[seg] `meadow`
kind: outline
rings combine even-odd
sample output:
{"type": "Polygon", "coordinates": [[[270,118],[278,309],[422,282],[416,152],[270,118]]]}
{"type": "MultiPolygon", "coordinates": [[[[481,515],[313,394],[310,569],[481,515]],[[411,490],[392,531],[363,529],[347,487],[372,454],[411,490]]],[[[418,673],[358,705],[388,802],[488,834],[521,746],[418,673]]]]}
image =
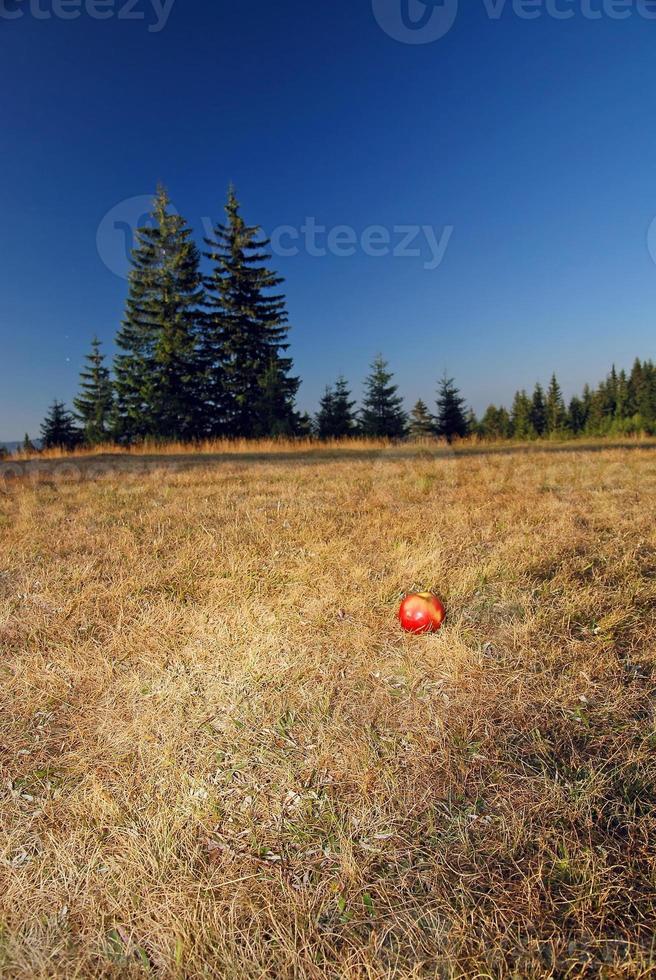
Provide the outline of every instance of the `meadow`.
{"type": "Polygon", "coordinates": [[[3,977],[419,978],[424,977],[650,977],[656,972],[656,742],[654,669],[656,642],[656,443],[645,441],[626,445],[470,446],[459,449],[376,445],[205,447],[205,451],[84,456],[12,462],[0,468],[0,971],[3,977]],[[432,589],[444,598],[449,618],[439,634],[415,638],[401,632],[394,616],[403,592],[432,589]]]}

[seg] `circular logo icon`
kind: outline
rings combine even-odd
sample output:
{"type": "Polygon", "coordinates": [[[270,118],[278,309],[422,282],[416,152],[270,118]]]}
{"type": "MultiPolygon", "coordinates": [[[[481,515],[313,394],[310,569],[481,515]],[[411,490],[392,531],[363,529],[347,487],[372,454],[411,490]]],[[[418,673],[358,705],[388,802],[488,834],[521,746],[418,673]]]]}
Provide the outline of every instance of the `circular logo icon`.
{"type": "Polygon", "coordinates": [[[121,201],[109,210],[102,219],[97,229],[96,244],[98,255],[105,266],[118,277],[127,280],[130,267],[131,252],[135,243],[135,233],[138,228],[152,224],[150,216],[153,203],[153,194],[135,196],[121,201]]]}
{"type": "Polygon", "coordinates": [[[424,44],[431,43],[445,36],[454,24],[458,11],[458,0],[372,0],[373,13],[379,26],[393,39],[406,44],[424,44]]]}
{"type": "Polygon", "coordinates": [[[647,243],[649,252],[653,262],[656,264],[656,216],[650,224],[647,235],[647,243]]]}

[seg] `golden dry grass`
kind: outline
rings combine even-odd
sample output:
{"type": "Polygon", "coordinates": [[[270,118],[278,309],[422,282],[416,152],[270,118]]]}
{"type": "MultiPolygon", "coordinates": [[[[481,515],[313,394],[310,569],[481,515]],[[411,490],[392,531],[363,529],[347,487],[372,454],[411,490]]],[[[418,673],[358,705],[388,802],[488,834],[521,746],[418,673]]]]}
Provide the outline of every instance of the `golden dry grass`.
{"type": "Polygon", "coordinates": [[[0,485],[0,973],[4,978],[130,976],[260,978],[505,977],[649,977],[656,972],[654,647],[656,640],[656,454],[651,448],[448,454],[402,448],[365,452],[290,453],[250,458],[148,460],[122,467],[116,459],[16,471],[0,485]],[[400,633],[393,617],[402,590],[435,588],[446,600],[450,619],[440,635],[415,638],[400,633]]]}

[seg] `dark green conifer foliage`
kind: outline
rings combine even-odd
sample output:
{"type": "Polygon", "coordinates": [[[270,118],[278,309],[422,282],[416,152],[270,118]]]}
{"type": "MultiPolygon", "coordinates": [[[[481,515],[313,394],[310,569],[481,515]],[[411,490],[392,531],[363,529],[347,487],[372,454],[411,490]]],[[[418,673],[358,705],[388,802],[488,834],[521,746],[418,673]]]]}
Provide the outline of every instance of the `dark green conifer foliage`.
{"type": "Polygon", "coordinates": [[[562,434],[566,427],[567,419],[567,413],[563,398],[562,391],[554,373],[551,378],[547,394],[546,403],[546,432],[550,435],[562,434]]]}
{"type": "Polygon", "coordinates": [[[173,212],[165,189],[160,186],[155,197],[152,214],[152,226],[137,228],[125,317],[116,341],[120,351],[115,361],[116,418],[119,438],[128,441],[148,436],[174,439],[190,439],[196,437],[202,428],[197,347],[199,307],[203,300],[202,283],[199,268],[199,253],[184,219],[173,212]]]}
{"type": "Polygon", "coordinates": [[[74,449],[81,442],[81,432],[76,428],[73,414],[69,412],[61,401],[55,400],[50,407],[41,427],[42,446],[46,449],[54,448],[67,449],[74,449]]]}
{"type": "Polygon", "coordinates": [[[512,426],[510,416],[507,410],[503,406],[497,407],[491,404],[487,409],[480,423],[480,433],[484,438],[491,439],[504,439],[509,438],[512,434],[512,426]]]}
{"type": "Polygon", "coordinates": [[[547,430],[547,417],[546,402],[543,389],[539,382],[535,387],[532,399],[530,418],[532,427],[537,436],[543,436],[547,430]]]}
{"type": "Polygon", "coordinates": [[[318,437],[322,439],[331,438],[333,425],[334,411],[334,401],[335,397],[334,390],[331,386],[326,386],[324,393],[320,400],[319,409],[315,418],[315,425],[318,437]]]}
{"type": "Polygon", "coordinates": [[[30,438],[28,433],[25,433],[23,441],[21,447],[22,452],[26,453],[32,453],[36,452],[36,448],[34,444],[30,438]]]}
{"type": "Polygon", "coordinates": [[[388,364],[381,355],[377,355],[371,366],[371,372],[364,384],[365,390],[360,417],[360,430],[363,435],[376,438],[402,438],[405,434],[407,421],[407,417],[403,409],[403,399],[397,394],[398,386],[392,383],[393,375],[388,369],[388,364]]]}
{"type": "Polygon", "coordinates": [[[474,409],[470,407],[467,413],[467,429],[468,435],[477,436],[481,435],[481,426],[474,409]]]}
{"type": "Polygon", "coordinates": [[[201,352],[208,389],[208,399],[213,410],[211,422],[212,432],[244,437],[294,431],[298,422],[293,406],[300,379],[290,376],[293,361],[283,353],[287,351],[288,319],[284,295],[275,292],[284,280],[267,268],[269,240],[262,237],[259,227],[246,225],[234,190],[230,187],[226,209],[226,223],[216,225],[212,237],[205,240],[209,250],[205,253],[212,263],[212,273],[205,280],[208,310],[201,342],[201,352]]]}
{"type": "Polygon", "coordinates": [[[294,436],[298,429],[298,416],[293,407],[293,396],[290,396],[289,379],[284,372],[279,359],[273,359],[260,377],[253,407],[253,427],[250,434],[256,438],[283,436],[294,436]]]}
{"type": "Polygon", "coordinates": [[[355,401],[351,399],[351,395],[346,379],[340,376],[336,382],[335,387],[327,386],[325,392],[320,401],[320,407],[315,420],[316,430],[319,437],[323,439],[334,438],[344,438],[354,435],[356,427],[356,421],[354,411],[355,401]]]}
{"type": "Polygon", "coordinates": [[[411,410],[408,433],[411,439],[419,440],[431,438],[435,436],[435,420],[424,401],[419,399],[411,410]]]}
{"type": "Polygon", "coordinates": [[[532,402],[524,389],[515,394],[511,411],[511,424],[512,434],[515,439],[525,440],[534,438],[536,434],[532,424],[532,402]]]}
{"type": "Polygon", "coordinates": [[[104,362],[104,356],[101,352],[101,342],[94,336],[91,347],[91,353],[86,356],[87,365],[80,374],[80,393],[73,401],[76,417],[81,422],[85,444],[93,445],[106,441],[110,436],[113,405],[113,394],[110,373],[104,362]]]}
{"type": "Polygon", "coordinates": [[[444,438],[450,443],[457,437],[463,437],[467,435],[467,422],[465,401],[461,396],[459,390],[455,384],[454,379],[448,378],[445,374],[439,383],[437,402],[436,431],[438,435],[444,438]]]}
{"type": "Polygon", "coordinates": [[[568,427],[573,434],[578,435],[585,429],[586,421],[586,414],[584,400],[574,395],[570,402],[568,412],[568,427]]]}

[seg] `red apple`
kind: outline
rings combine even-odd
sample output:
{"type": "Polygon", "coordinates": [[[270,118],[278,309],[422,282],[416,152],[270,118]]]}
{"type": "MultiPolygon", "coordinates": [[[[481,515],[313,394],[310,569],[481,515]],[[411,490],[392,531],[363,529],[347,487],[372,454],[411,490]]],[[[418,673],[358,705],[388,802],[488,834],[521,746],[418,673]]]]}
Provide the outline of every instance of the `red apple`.
{"type": "Polygon", "coordinates": [[[421,634],[429,632],[437,632],[443,624],[446,614],[445,607],[439,598],[431,593],[410,594],[403,599],[399,610],[398,617],[403,629],[414,634],[421,634]]]}

